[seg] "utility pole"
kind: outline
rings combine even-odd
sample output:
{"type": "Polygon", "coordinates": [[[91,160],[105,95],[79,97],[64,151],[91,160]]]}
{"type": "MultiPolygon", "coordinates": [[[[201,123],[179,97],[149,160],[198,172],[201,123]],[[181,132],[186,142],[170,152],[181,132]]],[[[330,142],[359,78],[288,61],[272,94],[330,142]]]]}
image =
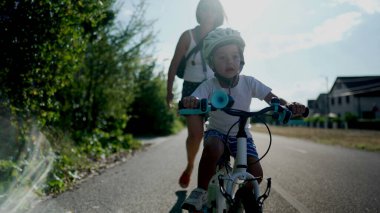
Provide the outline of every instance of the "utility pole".
{"type": "Polygon", "coordinates": [[[329,116],[330,111],[329,106],[329,95],[328,80],[328,76],[325,76],[326,84],[326,111],[325,126],[326,130],[328,128],[329,116]]]}
{"type": "Polygon", "coordinates": [[[325,76],[320,76],[323,77],[325,79],[326,85],[326,92],[325,107],[324,114],[325,118],[324,123],[324,128],[328,128],[328,116],[330,112],[329,105],[329,100],[330,102],[329,95],[329,88],[328,77],[327,75],[325,76]]]}

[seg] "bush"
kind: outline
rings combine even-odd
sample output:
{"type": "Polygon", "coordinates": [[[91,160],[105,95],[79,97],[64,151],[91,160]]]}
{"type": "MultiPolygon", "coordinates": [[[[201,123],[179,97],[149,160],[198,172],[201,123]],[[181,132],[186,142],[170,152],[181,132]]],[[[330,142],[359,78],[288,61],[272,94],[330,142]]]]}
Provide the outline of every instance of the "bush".
{"type": "Polygon", "coordinates": [[[352,113],[348,112],[344,114],[344,121],[349,122],[354,122],[358,120],[358,117],[352,113]]]}
{"type": "Polygon", "coordinates": [[[138,86],[135,91],[136,97],[132,105],[132,109],[131,114],[133,115],[127,125],[126,131],[138,135],[167,135],[173,133],[179,128],[180,124],[175,110],[170,110],[166,104],[166,82],[162,74],[154,75],[152,67],[148,67],[140,72],[136,82],[138,86]]]}

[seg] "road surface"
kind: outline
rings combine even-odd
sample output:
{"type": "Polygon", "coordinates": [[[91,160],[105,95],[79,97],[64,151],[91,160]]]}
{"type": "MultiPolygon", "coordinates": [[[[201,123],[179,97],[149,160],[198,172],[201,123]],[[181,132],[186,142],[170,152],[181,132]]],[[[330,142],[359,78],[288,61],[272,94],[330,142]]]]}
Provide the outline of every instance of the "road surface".
{"type": "MultiPolygon", "coordinates": [[[[270,196],[265,203],[265,212],[279,212],[283,213],[302,212],[380,212],[380,154],[318,144],[307,141],[277,136],[273,136],[273,143],[269,153],[262,162],[264,170],[264,175],[272,177],[273,185],[270,196]]],[[[196,185],[197,168],[195,168],[189,188],[185,189],[180,188],[177,182],[180,174],[186,163],[185,142],[186,130],[176,135],[145,141],[153,144],[144,151],[138,152],[133,156],[128,158],[127,161],[105,171],[101,174],[87,179],[75,189],[64,193],[57,197],[39,203],[31,212],[69,212],[82,213],[129,212],[133,213],[152,212],[181,212],[180,205],[189,193],[196,185]]],[[[261,133],[255,134],[255,140],[261,154],[265,152],[268,142],[268,136],[261,133]]],[[[201,157],[199,152],[197,160],[201,157]]]]}

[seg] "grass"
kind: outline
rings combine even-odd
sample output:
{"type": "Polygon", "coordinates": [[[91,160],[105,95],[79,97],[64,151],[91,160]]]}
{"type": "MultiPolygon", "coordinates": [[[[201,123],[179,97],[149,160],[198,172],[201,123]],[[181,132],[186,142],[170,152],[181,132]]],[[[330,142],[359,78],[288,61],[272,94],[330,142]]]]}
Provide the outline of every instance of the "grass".
{"type": "MultiPolygon", "coordinates": [[[[319,128],[297,127],[288,127],[270,126],[271,134],[305,139],[318,143],[334,145],[350,148],[371,151],[376,152],[380,152],[380,131],[363,130],[349,129],[323,129],[319,128]]],[[[261,125],[252,125],[252,132],[267,132],[266,126],[261,125]]]]}

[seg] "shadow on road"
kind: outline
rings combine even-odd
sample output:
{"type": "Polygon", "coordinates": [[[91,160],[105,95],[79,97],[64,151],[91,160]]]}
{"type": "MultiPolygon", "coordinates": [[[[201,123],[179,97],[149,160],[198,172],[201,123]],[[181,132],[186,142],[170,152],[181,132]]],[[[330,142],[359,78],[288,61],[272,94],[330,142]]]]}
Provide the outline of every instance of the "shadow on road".
{"type": "Polygon", "coordinates": [[[177,197],[177,201],[174,205],[169,212],[170,213],[180,213],[182,212],[181,205],[184,201],[185,200],[187,195],[187,191],[185,190],[181,190],[183,191],[176,191],[175,193],[177,197]]]}

